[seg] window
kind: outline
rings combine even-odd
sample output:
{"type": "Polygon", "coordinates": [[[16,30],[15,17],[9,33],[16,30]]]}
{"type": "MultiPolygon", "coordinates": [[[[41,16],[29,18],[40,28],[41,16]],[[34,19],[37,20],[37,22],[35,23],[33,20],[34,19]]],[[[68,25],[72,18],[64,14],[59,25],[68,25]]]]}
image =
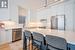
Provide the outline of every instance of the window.
{"type": "Polygon", "coordinates": [[[8,8],[8,0],[0,0],[0,8],[8,8]]]}
{"type": "Polygon", "coordinates": [[[27,17],[23,16],[19,16],[19,24],[24,24],[25,22],[25,18],[27,17]]]}

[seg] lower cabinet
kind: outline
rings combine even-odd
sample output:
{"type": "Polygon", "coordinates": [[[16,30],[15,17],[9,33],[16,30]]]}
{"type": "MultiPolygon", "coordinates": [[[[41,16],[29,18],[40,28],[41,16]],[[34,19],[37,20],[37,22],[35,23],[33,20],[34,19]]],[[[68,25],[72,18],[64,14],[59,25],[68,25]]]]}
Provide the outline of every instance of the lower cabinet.
{"type": "Polygon", "coordinates": [[[12,29],[8,29],[10,30],[5,30],[6,34],[6,39],[7,43],[12,42],[12,29]]]}
{"type": "Polygon", "coordinates": [[[4,34],[6,34],[4,29],[0,29],[0,44],[4,44],[6,41],[6,35],[4,34]]]}
{"type": "Polygon", "coordinates": [[[3,29],[1,30],[0,31],[0,45],[7,43],[12,42],[12,29],[8,29],[8,30],[3,29]]]}
{"type": "Polygon", "coordinates": [[[75,50],[75,44],[68,44],[68,46],[70,49],[71,50],[75,50]]]}

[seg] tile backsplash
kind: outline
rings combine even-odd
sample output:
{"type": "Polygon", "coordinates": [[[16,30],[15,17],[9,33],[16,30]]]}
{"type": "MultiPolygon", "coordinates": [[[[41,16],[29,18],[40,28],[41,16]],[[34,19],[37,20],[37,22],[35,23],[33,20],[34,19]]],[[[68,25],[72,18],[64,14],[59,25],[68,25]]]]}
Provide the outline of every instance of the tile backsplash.
{"type": "Polygon", "coordinates": [[[17,27],[17,24],[15,22],[11,21],[1,21],[1,23],[4,23],[4,28],[12,28],[17,27]]]}

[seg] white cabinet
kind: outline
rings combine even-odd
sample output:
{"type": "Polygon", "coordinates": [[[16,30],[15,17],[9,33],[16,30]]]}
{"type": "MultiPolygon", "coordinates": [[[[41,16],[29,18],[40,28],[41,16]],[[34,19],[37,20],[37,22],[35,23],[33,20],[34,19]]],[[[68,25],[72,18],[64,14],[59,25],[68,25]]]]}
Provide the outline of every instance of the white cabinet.
{"type": "Polygon", "coordinates": [[[4,34],[6,34],[4,29],[0,29],[0,44],[4,44],[6,41],[6,35],[4,34]]]}
{"type": "Polygon", "coordinates": [[[65,30],[65,15],[59,15],[57,16],[58,20],[58,30],[65,30]]]}
{"type": "Polygon", "coordinates": [[[6,29],[8,30],[2,29],[0,29],[0,45],[7,43],[12,42],[12,29],[6,29]]]}
{"type": "Polygon", "coordinates": [[[12,42],[12,29],[8,29],[10,30],[5,30],[6,34],[6,41],[7,43],[12,42]]]}

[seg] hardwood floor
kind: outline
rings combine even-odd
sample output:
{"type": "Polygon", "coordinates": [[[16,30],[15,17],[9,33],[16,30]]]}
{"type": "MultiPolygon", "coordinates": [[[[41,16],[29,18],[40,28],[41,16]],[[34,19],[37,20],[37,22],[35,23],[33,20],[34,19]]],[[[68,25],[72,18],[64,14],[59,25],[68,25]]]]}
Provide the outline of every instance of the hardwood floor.
{"type": "Polygon", "coordinates": [[[23,50],[22,47],[23,49],[22,44],[23,46],[22,41],[18,41],[13,43],[0,45],[0,50],[23,50]]]}
{"type": "Polygon", "coordinates": [[[11,50],[9,44],[4,44],[0,46],[0,50],[11,50]]]}
{"type": "MultiPolygon", "coordinates": [[[[0,50],[23,50],[23,44],[22,40],[14,42],[13,43],[0,45],[0,50]]],[[[39,49],[34,46],[33,47],[33,48],[33,49],[38,50],[39,49]],[[35,48],[36,48],[37,49],[35,49],[35,48]]],[[[32,50],[32,45],[30,43],[30,50],[32,50]]],[[[29,47],[27,47],[28,49],[26,50],[29,50],[29,47]]]]}

